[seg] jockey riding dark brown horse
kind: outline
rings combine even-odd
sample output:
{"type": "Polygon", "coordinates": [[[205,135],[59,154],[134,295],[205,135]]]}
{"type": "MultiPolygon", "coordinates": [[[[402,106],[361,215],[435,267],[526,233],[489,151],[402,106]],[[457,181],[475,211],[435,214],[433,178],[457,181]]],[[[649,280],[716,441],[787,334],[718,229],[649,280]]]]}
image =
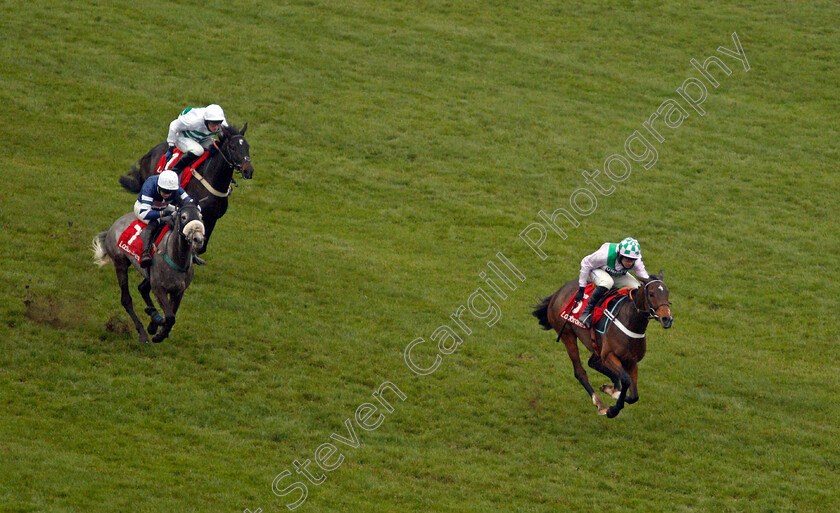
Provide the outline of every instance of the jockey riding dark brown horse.
{"type": "Polygon", "coordinates": [[[641,278],[642,286],[631,291],[628,300],[620,302],[612,313],[616,317],[601,334],[562,319],[560,314],[573,298],[578,288],[578,280],[569,281],[559,290],[542,301],[532,312],[544,329],[554,329],[558,334],[558,341],[562,339],[573,365],[575,376],[587,392],[601,415],[605,414],[611,418],[617,416],[626,402],[632,404],[638,400],[637,382],[638,378],[638,362],[644,358],[646,350],[646,339],[645,332],[651,318],[659,321],[664,329],[671,328],[673,320],[669,300],[669,292],[663,281],[663,274],[661,270],[659,274],[648,279],[641,278]],[[587,363],[591,368],[607,376],[612,381],[612,385],[603,385],[600,389],[617,399],[616,405],[607,408],[592,387],[582,365],[577,343],[578,339],[592,353],[587,363]]]}
{"type": "MultiPolygon", "coordinates": [[[[252,179],[254,171],[249,152],[249,145],[244,136],[247,129],[247,122],[240,132],[234,125],[222,127],[218,147],[210,150],[208,158],[199,165],[191,180],[183,189],[200,205],[206,231],[204,245],[198,250],[198,254],[204,253],[216,223],[226,212],[233,179],[233,174],[235,170],[240,172],[243,179],[252,179]]],[[[163,142],[154,147],[140,159],[137,165],[133,166],[129,174],[120,178],[121,185],[130,192],[139,193],[140,189],[147,178],[155,174],[158,162],[167,151],[167,143],[163,142]]]]}

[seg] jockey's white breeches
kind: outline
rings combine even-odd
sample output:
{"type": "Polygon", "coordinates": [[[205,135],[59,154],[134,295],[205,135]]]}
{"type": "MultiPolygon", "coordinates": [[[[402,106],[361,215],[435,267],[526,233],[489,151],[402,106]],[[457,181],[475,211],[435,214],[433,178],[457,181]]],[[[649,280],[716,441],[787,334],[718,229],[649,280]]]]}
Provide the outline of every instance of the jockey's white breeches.
{"type": "Polygon", "coordinates": [[[194,140],[183,136],[178,136],[176,139],[176,147],[184,153],[190,152],[196,156],[201,156],[207,148],[213,145],[213,139],[208,139],[204,145],[200,144],[194,140]]]}
{"type": "MultiPolygon", "coordinates": [[[[148,214],[153,211],[148,204],[145,204],[137,200],[134,205],[134,212],[138,220],[148,223],[150,220],[146,218],[148,214]]],[[[171,205],[167,205],[167,207],[163,210],[167,212],[175,212],[176,209],[171,205]]]]}
{"type": "Polygon", "coordinates": [[[636,278],[628,273],[621,276],[613,276],[601,269],[593,269],[589,275],[589,281],[596,285],[598,287],[605,287],[609,289],[613,287],[619,288],[628,287],[638,288],[642,285],[636,278]]]}

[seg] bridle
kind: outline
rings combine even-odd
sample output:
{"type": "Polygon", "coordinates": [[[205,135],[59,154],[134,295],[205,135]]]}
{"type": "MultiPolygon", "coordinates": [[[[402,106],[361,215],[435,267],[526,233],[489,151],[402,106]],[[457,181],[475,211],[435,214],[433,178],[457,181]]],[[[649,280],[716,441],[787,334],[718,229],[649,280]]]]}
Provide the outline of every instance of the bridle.
{"type": "MultiPolygon", "coordinates": [[[[187,240],[189,245],[190,244],[189,240],[183,230],[188,225],[182,225],[181,214],[184,210],[191,209],[198,211],[198,220],[201,221],[202,217],[200,207],[193,203],[192,203],[181,206],[176,212],[173,227],[174,234],[182,239],[187,240]]],[[[187,272],[192,265],[192,256],[188,258],[186,267],[182,267],[175,262],[167,253],[163,253],[163,260],[173,269],[181,273],[187,272]]]]}
{"type": "Polygon", "coordinates": [[[662,303],[654,308],[649,301],[647,291],[647,287],[654,283],[659,282],[664,284],[663,280],[651,280],[644,285],[643,292],[645,311],[639,310],[634,301],[632,303],[637,310],[638,311],[644,313],[648,319],[660,319],[660,316],[656,314],[656,310],[657,310],[663,306],[670,306],[669,302],[662,303]]]}
{"type": "Polygon", "coordinates": [[[201,221],[202,219],[201,209],[200,206],[194,203],[189,203],[184,205],[178,209],[176,214],[175,225],[176,231],[181,237],[185,237],[183,230],[186,225],[182,225],[180,216],[181,212],[190,209],[195,209],[198,213],[198,220],[201,221]]]}
{"type": "MultiPolygon", "coordinates": [[[[234,135],[227,138],[225,142],[220,146],[217,143],[217,147],[219,150],[219,152],[226,164],[235,170],[241,173],[243,172],[243,165],[238,163],[233,162],[233,158],[229,154],[226,154],[225,147],[230,147],[234,139],[238,138],[244,140],[244,136],[240,135],[234,135]]],[[[243,160],[246,164],[249,160],[250,162],[250,157],[246,156],[243,160]]]]}

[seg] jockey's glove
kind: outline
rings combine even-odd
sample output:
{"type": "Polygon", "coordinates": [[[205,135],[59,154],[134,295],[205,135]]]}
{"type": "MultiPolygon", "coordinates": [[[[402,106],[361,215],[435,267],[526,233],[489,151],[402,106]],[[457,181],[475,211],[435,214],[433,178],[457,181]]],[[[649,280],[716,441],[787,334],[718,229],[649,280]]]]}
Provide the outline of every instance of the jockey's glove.
{"type": "Polygon", "coordinates": [[[579,302],[583,300],[585,287],[579,287],[578,291],[575,296],[574,298],[575,302],[579,302]]]}

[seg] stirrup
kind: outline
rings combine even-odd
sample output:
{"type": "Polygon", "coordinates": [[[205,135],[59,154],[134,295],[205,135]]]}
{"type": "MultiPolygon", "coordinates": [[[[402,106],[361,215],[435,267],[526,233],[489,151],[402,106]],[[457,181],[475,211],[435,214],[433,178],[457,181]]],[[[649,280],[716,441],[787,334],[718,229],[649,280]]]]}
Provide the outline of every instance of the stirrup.
{"type": "Polygon", "coordinates": [[[153,257],[150,255],[144,255],[146,254],[142,255],[139,263],[141,268],[145,269],[151,267],[153,262],[153,257]]]}
{"type": "Polygon", "coordinates": [[[587,307],[581,315],[579,319],[582,324],[583,324],[586,329],[591,329],[592,325],[592,320],[594,313],[594,308],[590,309],[588,304],[587,307]]]}

